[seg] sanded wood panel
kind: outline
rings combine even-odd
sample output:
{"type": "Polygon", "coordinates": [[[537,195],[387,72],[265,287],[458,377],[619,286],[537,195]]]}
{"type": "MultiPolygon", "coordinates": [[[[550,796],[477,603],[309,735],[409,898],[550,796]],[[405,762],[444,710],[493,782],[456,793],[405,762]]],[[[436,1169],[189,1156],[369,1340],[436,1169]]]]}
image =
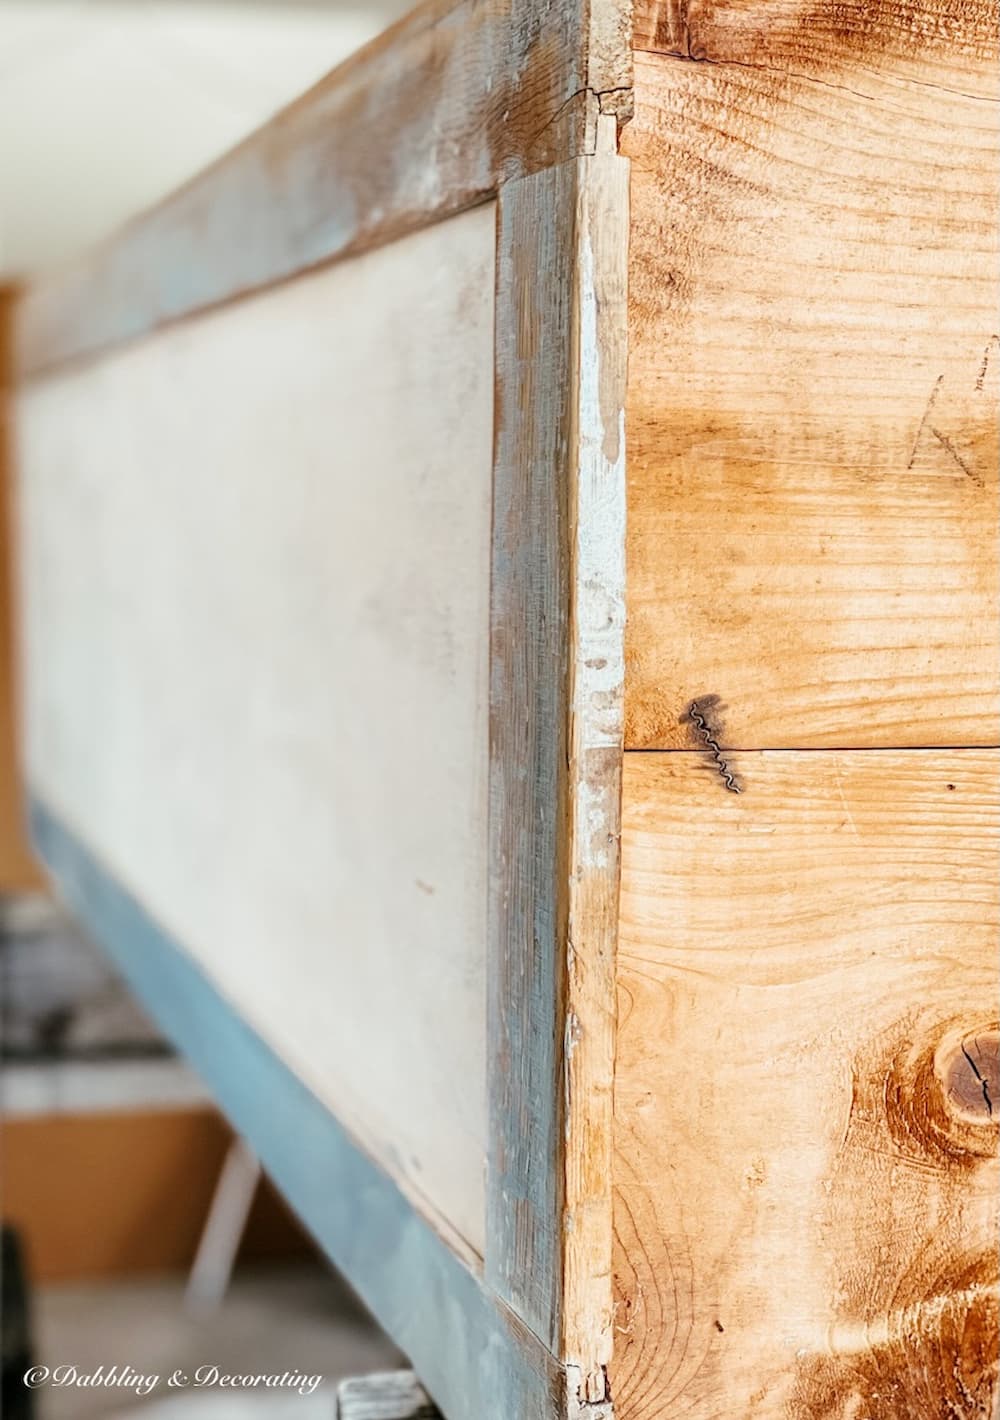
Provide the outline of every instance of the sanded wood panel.
{"type": "Polygon", "coordinates": [[[491,203],[406,239],[26,386],[21,398],[22,530],[28,687],[28,766],[33,792],[84,840],[93,854],[195,958],[237,1009],[420,1204],[476,1251],[484,1247],[485,1001],[490,520],[492,487],[495,212],[491,203]]]}
{"type": "Polygon", "coordinates": [[[733,796],[699,754],[679,753],[625,756],[616,1113],[616,1332],[612,1384],[618,1419],[765,1420],[911,1420],[942,1416],[989,1420],[995,1398],[997,1354],[997,924],[998,752],[971,750],[746,753],[736,758],[744,793],[733,796]]]}
{"type": "Polygon", "coordinates": [[[1000,167],[994,21],[988,4],[953,7],[819,7],[766,5],[641,6],[639,42],[679,52],[636,55],[636,116],[623,132],[623,150],[633,159],[628,409],[629,501],[626,744],[635,748],[691,745],[682,712],[696,696],[719,695],[729,743],[748,747],[978,745],[998,743],[996,507],[1000,373],[996,215],[1000,167]]]}

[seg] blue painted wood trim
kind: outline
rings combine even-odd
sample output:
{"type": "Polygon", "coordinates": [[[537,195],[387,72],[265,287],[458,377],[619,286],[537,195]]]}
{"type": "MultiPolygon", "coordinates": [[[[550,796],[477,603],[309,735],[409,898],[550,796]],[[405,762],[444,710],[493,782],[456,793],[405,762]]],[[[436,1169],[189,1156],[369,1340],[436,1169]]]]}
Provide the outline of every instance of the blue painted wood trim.
{"type": "Polygon", "coordinates": [[[361,1151],[337,1120],[236,1012],[184,950],[100,864],[89,849],[34,795],[29,810],[33,841],[68,906],[107,951],[158,1024],[202,1076],[235,1128],[248,1140],[274,1181],[331,1259],[407,1356],[447,1420],[550,1420],[570,1414],[565,1375],[546,1347],[497,1301],[412,1206],[388,1176],[361,1151]]]}
{"type": "Polygon", "coordinates": [[[570,443],[573,247],[570,238],[577,183],[577,166],[570,162],[503,187],[498,199],[496,388],[491,625],[488,1072],[490,1111],[486,1275],[491,1287],[555,1350],[562,1328],[562,1223],[564,1188],[563,1036],[568,874],[568,665],[570,582],[566,451],[570,443]]]}
{"type": "Polygon", "coordinates": [[[492,197],[501,183],[591,150],[596,110],[631,114],[631,28],[625,8],[613,38],[592,33],[590,4],[576,0],[426,0],[180,190],[134,219],[82,260],[29,286],[16,326],[16,362],[23,378],[145,334],[159,326],[244,296],[324,263],[385,243],[492,197]]]}

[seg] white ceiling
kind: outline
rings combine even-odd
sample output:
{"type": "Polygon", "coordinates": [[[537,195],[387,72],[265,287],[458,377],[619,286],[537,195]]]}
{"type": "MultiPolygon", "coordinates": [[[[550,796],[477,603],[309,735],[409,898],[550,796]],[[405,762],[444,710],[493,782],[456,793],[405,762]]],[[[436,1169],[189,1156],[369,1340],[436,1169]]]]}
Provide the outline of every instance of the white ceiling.
{"type": "Polygon", "coordinates": [[[17,275],[65,260],[171,190],[263,122],[412,5],[412,0],[256,0],[0,0],[0,276],[17,275]]]}

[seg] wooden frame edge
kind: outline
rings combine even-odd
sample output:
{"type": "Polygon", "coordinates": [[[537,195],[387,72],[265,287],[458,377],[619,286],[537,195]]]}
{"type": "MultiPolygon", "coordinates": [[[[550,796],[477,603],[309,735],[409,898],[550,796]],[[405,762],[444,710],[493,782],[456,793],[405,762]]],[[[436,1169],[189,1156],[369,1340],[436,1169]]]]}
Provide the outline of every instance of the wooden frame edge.
{"type": "Polygon", "coordinates": [[[603,120],[603,151],[506,185],[498,197],[497,376],[491,645],[489,1063],[490,1107],[486,1281],[579,1375],[583,1402],[604,1404],[612,1336],[612,1098],[614,1059],[614,958],[617,928],[623,700],[625,475],[624,406],[627,333],[628,162],[616,152],[614,116],[603,120]]]}
{"type": "Polygon", "coordinates": [[[631,0],[564,0],[541,11],[536,0],[428,0],[347,61],[254,134],[170,197],[138,217],[80,262],[30,283],[18,308],[15,361],[21,379],[29,378],[322,265],[399,237],[494,196],[503,183],[594,149],[598,115],[611,112],[622,123],[631,113],[631,0]]]}
{"type": "Polygon", "coordinates": [[[565,1164],[562,1355],[581,1368],[584,1399],[595,1404],[605,1399],[613,1336],[612,1220],[613,1102],[616,1019],[616,963],[620,878],[620,838],[624,718],[625,544],[626,519],[625,412],[628,331],[629,161],[618,155],[614,120],[604,119],[602,151],[578,163],[573,359],[577,388],[570,462],[571,606],[568,717],[570,800],[564,1044],[565,1164]]]}

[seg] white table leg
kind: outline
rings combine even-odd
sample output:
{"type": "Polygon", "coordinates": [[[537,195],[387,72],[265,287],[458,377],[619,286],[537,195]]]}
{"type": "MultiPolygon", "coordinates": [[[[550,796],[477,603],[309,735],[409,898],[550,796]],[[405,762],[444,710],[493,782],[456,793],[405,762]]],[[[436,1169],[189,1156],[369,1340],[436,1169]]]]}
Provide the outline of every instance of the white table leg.
{"type": "Polygon", "coordinates": [[[227,1152],[192,1266],[185,1295],[185,1309],[198,1312],[212,1310],[220,1304],[226,1292],[238,1249],[261,1175],[261,1167],[257,1158],[242,1139],[236,1138],[227,1152]]]}

